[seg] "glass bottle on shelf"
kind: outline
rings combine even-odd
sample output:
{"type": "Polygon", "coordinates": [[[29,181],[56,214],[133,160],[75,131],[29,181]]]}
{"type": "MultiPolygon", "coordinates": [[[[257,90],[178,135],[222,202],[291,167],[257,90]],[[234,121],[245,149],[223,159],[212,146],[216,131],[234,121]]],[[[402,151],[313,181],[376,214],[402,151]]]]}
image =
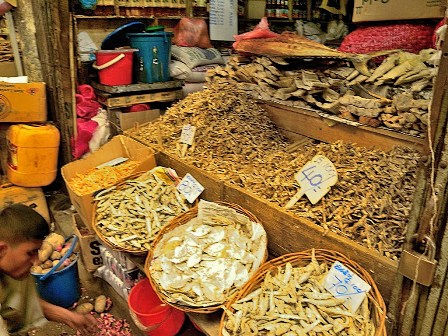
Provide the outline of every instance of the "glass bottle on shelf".
{"type": "Polygon", "coordinates": [[[275,17],[277,18],[281,18],[282,16],[282,2],[284,1],[280,0],[277,0],[275,10],[275,14],[276,12],[275,17]]]}
{"type": "Polygon", "coordinates": [[[288,0],[284,0],[283,3],[282,14],[282,18],[288,18],[289,16],[289,2],[288,0]]]}

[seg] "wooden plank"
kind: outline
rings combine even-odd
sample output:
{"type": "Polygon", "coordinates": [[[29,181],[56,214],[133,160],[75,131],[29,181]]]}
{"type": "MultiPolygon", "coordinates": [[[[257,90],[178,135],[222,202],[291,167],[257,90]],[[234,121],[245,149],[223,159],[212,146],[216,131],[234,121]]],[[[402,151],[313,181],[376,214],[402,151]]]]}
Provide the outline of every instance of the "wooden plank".
{"type": "Polygon", "coordinates": [[[294,107],[285,106],[274,103],[265,103],[263,106],[269,114],[274,123],[281,129],[285,131],[285,135],[290,136],[292,132],[319,140],[330,143],[341,140],[371,149],[379,149],[387,151],[396,146],[406,146],[420,151],[424,150],[425,139],[410,136],[395,132],[382,129],[363,126],[355,126],[325,118],[313,111],[294,107]]]}
{"type": "Polygon", "coordinates": [[[141,83],[126,85],[110,86],[101,84],[94,82],[91,83],[92,87],[99,90],[109,93],[114,94],[132,93],[134,92],[156,90],[160,90],[176,88],[182,88],[182,81],[178,80],[174,80],[172,81],[161,82],[153,83],[141,83]]]}
{"type": "Polygon", "coordinates": [[[393,283],[394,283],[399,263],[381,255],[378,251],[364,247],[356,242],[330,231],[325,233],[324,228],[310,221],[293,214],[266,200],[261,199],[255,195],[236,186],[225,183],[225,196],[224,201],[235,203],[251,211],[261,221],[264,226],[268,236],[268,250],[274,257],[289,253],[305,250],[311,248],[323,248],[338,251],[344,254],[349,258],[360,264],[363,268],[369,272],[378,286],[381,293],[387,304],[390,297],[393,283]]]}
{"type": "Polygon", "coordinates": [[[167,91],[134,95],[115,97],[106,96],[96,91],[98,100],[100,103],[110,108],[126,107],[134,104],[150,102],[164,102],[179,99],[182,97],[182,90],[176,90],[172,91],[167,91]]]}

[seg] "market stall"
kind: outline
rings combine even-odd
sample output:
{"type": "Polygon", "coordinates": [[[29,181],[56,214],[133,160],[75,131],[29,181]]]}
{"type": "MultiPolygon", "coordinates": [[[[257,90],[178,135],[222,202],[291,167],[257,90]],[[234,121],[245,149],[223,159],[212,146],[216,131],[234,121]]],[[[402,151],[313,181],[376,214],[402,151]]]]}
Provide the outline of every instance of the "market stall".
{"type": "MultiPolygon", "coordinates": [[[[51,4],[35,3],[33,9],[46,8],[71,22],[68,76],[61,76],[62,68],[54,67],[48,82],[50,92],[48,118],[61,128],[61,148],[74,147],[61,156],[61,176],[77,217],[72,217],[81,248],[79,261],[73,254],[70,262],[85,264],[87,271],[109,284],[128,308],[132,325],[145,334],[171,320],[170,334],[176,335],[189,320],[205,335],[309,334],[358,334],[367,330],[373,335],[428,335],[445,333],[445,250],[446,122],[445,93],[447,69],[443,4],[430,5],[416,2],[399,10],[392,4],[347,1],[314,3],[303,1],[248,1],[234,6],[239,28],[234,44],[213,40],[222,17],[231,12],[214,1],[208,8],[201,2],[126,3],[103,1],[66,3],[70,19],[51,4]],[[68,103],[53,95],[55,88],[74,98],[68,103]],[[198,83],[197,89],[181,93],[184,81],[198,83]],[[109,80],[126,77],[126,81],[112,84],[103,79],[106,72],[109,80]],[[144,309],[161,308],[156,317],[144,309]],[[113,57],[100,65],[101,56],[113,57]],[[122,60],[127,69],[114,67],[122,60]],[[152,305],[141,304],[145,296],[152,305]]],[[[53,247],[34,273],[38,279],[60,265],[53,247]]],[[[16,175],[19,144],[4,162],[16,175]]],[[[46,187],[51,183],[31,176],[32,187],[46,187]]]]}

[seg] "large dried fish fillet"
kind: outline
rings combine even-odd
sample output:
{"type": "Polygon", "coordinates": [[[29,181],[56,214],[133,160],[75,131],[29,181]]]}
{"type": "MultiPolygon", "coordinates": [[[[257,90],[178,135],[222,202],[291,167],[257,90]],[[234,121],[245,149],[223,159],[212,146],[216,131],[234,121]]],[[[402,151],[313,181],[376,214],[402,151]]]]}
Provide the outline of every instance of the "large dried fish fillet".
{"type": "Polygon", "coordinates": [[[340,52],[336,50],[319,43],[293,33],[287,32],[283,32],[279,37],[273,38],[269,38],[255,39],[236,41],[233,46],[236,51],[246,53],[250,53],[258,55],[263,55],[271,57],[324,57],[346,59],[359,59],[361,55],[340,52]]]}

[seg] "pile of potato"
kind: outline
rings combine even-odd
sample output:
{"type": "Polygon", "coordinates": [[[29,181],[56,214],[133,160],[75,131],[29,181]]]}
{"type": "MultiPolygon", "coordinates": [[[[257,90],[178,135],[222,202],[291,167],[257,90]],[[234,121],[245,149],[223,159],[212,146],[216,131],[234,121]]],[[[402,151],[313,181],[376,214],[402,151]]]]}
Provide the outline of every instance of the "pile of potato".
{"type": "MultiPolygon", "coordinates": [[[[70,249],[72,242],[65,242],[65,238],[63,236],[56,233],[50,233],[44,240],[41,247],[38,252],[38,260],[36,264],[32,267],[31,272],[35,274],[44,274],[50,271],[65,255],[70,249]]],[[[56,271],[59,271],[64,268],[70,265],[76,258],[76,254],[72,253],[58,268],[56,271]]],[[[76,246],[73,252],[77,252],[78,248],[76,246]]]]}

